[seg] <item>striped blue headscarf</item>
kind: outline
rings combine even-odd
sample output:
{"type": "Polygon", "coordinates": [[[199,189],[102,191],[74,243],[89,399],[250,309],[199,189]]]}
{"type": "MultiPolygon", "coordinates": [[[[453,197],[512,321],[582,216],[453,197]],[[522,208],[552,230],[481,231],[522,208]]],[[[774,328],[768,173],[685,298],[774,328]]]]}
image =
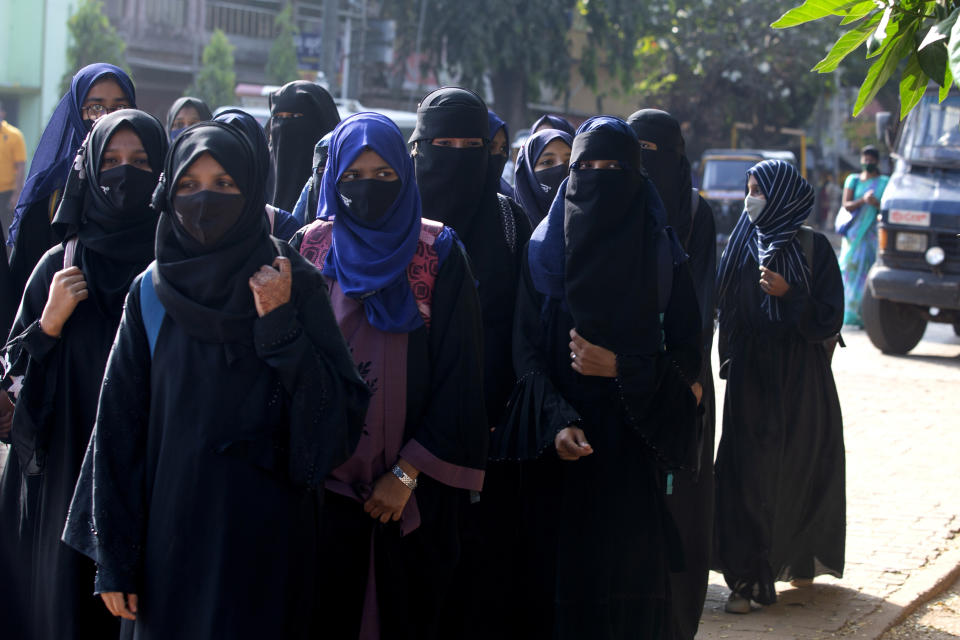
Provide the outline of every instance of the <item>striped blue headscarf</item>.
{"type": "MultiPolygon", "coordinates": [[[[750,259],[781,275],[791,287],[800,285],[809,292],[811,275],[804,254],[796,238],[797,232],[811,212],[814,200],[814,190],[792,164],[779,160],[767,160],[759,163],[747,171],[747,176],[754,176],[767,200],[767,204],[755,222],[751,222],[746,210],[743,211],[720,262],[717,279],[718,304],[723,322],[728,309],[734,309],[739,293],[740,270],[750,259]]],[[[761,305],[772,321],[782,320],[781,303],[778,297],[765,295],[761,305]]]]}

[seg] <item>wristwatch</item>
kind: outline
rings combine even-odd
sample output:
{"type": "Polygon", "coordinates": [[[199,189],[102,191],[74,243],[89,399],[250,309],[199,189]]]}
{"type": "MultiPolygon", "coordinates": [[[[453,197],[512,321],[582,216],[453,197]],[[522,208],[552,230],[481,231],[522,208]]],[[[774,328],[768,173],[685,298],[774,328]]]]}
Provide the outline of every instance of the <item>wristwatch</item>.
{"type": "Polygon", "coordinates": [[[408,488],[412,491],[416,489],[418,484],[417,480],[409,475],[398,465],[394,465],[391,470],[394,476],[398,479],[408,488]]]}

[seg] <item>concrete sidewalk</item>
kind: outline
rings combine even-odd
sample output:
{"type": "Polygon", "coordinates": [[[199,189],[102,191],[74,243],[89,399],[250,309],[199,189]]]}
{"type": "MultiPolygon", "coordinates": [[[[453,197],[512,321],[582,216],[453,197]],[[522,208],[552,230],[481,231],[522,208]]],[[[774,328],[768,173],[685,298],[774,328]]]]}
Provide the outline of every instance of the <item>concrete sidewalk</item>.
{"type": "Polygon", "coordinates": [[[948,325],[932,325],[924,341],[907,357],[884,356],[872,346],[863,331],[843,331],[848,348],[836,350],[834,370],[843,408],[847,459],[847,527],[846,568],[843,580],[820,578],[811,588],[795,589],[786,583],[780,584],[780,602],[739,617],[722,611],[728,592],[720,574],[713,574],[698,639],[739,638],[778,638],[805,639],[845,637],[877,638],[955,580],[960,568],[960,342],[948,325]]]}

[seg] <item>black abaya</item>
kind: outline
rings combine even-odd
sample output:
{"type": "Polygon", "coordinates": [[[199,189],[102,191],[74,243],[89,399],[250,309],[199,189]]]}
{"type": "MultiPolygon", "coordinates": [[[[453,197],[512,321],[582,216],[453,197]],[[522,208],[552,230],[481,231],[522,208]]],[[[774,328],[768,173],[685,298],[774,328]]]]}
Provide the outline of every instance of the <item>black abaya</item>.
{"type": "Polygon", "coordinates": [[[735,309],[736,325],[721,328],[718,344],[722,375],[727,381],[722,434],[716,466],[715,568],[723,572],[730,589],[759,603],[770,604],[777,600],[774,582],[826,574],[841,577],[844,569],[845,516],[845,459],[840,406],[829,358],[821,342],[838,332],[843,320],[843,287],[836,257],[826,237],[816,234],[812,264],[811,294],[794,285],[782,299],[783,321],[772,321],[759,304],[764,294],[759,288],[757,263],[749,258],[739,271],[739,296],[728,304],[735,309]]]}
{"type": "Polygon", "coordinates": [[[54,274],[63,269],[64,249],[58,246],[47,252],[29,280],[7,349],[11,357],[14,375],[25,375],[25,386],[17,402],[15,429],[21,429],[29,419],[38,431],[37,450],[43,468],[21,476],[20,455],[24,453],[16,443],[10,450],[0,489],[2,553],[17,565],[15,583],[21,599],[19,610],[3,616],[5,623],[21,620],[24,637],[59,639],[115,636],[120,626],[92,591],[95,568],[91,561],[59,541],[95,417],[98,394],[106,360],[114,338],[118,317],[103,313],[91,299],[81,302],[74,310],[59,339],[48,336],[38,326],[54,274]]]}
{"type": "Polygon", "coordinates": [[[621,375],[614,379],[581,376],[571,369],[568,342],[574,318],[555,301],[549,302],[544,316],[544,297],[536,291],[526,267],[519,286],[514,337],[514,363],[520,375],[505,426],[494,437],[492,456],[500,459],[539,454],[538,459],[503,465],[515,475],[503,492],[522,492],[521,500],[501,503],[515,514],[500,513],[492,520],[503,528],[505,558],[498,558],[496,546],[487,560],[510,563],[510,576],[490,598],[486,632],[505,638],[670,638],[668,560],[677,556],[670,543],[673,528],[666,513],[661,485],[664,464],[669,465],[670,452],[655,450],[648,443],[657,439],[649,421],[639,431],[630,417],[647,413],[636,401],[657,388],[668,389],[667,376],[681,376],[692,382],[700,370],[700,331],[696,295],[685,264],[675,268],[672,295],[663,320],[667,352],[651,359],[640,356],[617,359],[621,375]],[[555,433],[579,420],[595,453],[575,462],[558,461],[554,448],[555,433]]]}
{"type": "Polygon", "coordinates": [[[687,472],[679,472],[674,475],[672,492],[665,498],[667,506],[677,526],[684,552],[684,571],[671,573],[671,593],[674,615],[674,639],[692,640],[698,631],[708,584],[713,538],[714,496],[714,474],[713,469],[716,403],[711,356],[713,342],[716,259],[715,228],[712,210],[705,200],[699,198],[686,249],[690,257],[688,262],[700,308],[703,325],[701,329],[703,366],[698,379],[703,389],[698,442],[700,446],[698,469],[687,472]]]}
{"type": "Polygon", "coordinates": [[[292,301],[253,321],[253,347],[208,342],[192,337],[169,313],[164,317],[152,356],[144,328],[139,277],[133,284],[107,368],[95,425],[63,540],[98,561],[96,592],[138,593],[139,607],[136,623],[128,626],[133,638],[216,638],[317,637],[312,604],[317,582],[332,578],[315,574],[316,504],[313,487],[354,448],[361,424],[344,416],[363,416],[366,396],[336,325],[320,274],[289,247],[276,245],[294,266],[292,301]],[[293,438],[303,443],[295,451],[293,438]]]}

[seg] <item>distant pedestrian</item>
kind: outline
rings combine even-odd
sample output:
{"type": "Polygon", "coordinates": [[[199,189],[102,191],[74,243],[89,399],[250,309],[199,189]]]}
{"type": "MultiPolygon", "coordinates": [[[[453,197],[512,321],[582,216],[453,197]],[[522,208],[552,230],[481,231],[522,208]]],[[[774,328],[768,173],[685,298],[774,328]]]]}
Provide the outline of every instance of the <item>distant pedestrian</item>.
{"type": "Polygon", "coordinates": [[[808,582],[821,573],[841,577],[844,569],[845,512],[845,459],[841,410],[825,342],[841,329],[843,302],[840,273],[832,247],[823,235],[801,228],[813,206],[813,189],[788,162],[767,160],[748,170],[745,206],[721,261],[718,273],[719,343],[720,377],[727,380],[722,433],[716,464],[717,491],[714,568],[722,572],[731,591],[725,609],[732,613],[749,613],[752,600],[765,606],[777,601],[775,582],[789,580],[808,582]],[[799,234],[813,234],[808,246],[799,234]]]}
{"type": "Polygon", "coordinates": [[[269,237],[264,209],[265,155],[256,154],[246,137],[230,125],[212,122],[192,126],[173,142],[164,166],[165,179],[153,200],[161,211],[156,238],[156,261],[132,285],[108,363],[94,426],[62,540],[95,561],[98,568],[94,589],[136,638],[247,639],[321,637],[314,610],[316,585],[340,576],[317,576],[313,562],[317,530],[316,493],[331,469],[346,460],[357,444],[369,395],[336,324],[321,274],[287,245],[269,237]]]}
{"type": "Polygon", "coordinates": [[[296,205],[291,213],[301,226],[309,224],[317,218],[319,206],[319,194],[323,175],[327,162],[331,132],[326,135],[315,145],[312,164],[312,171],[310,177],[305,184],[296,205]]]}
{"type": "Polygon", "coordinates": [[[544,129],[526,138],[518,155],[515,173],[515,189],[518,201],[523,208],[533,228],[546,217],[563,181],[568,176],[572,141],[572,136],[558,129],[544,129]]]}
{"type": "MultiPolygon", "coordinates": [[[[18,619],[23,622],[22,637],[37,640],[64,640],[116,636],[120,627],[91,591],[96,567],[90,559],[61,543],[60,538],[95,418],[101,380],[131,282],[153,260],[157,213],[149,204],[159,178],[167,148],[167,138],[161,122],[149,114],[131,109],[115,112],[98,120],[68,179],[65,194],[52,224],[67,241],[47,251],[31,276],[4,355],[9,365],[4,386],[18,387],[13,427],[13,442],[0,485],[0,565],[3,578],[0,594],[11,588],[24,599],[16,610],[1,614],[7,633],[18,619]]],[[[4,596],[0,610],[12,600],[4,596]]]]}
{"type": "Polygon", "coordinates": [[[504,171],[510,158],[510,146],[509,131],[505,122],[493,110],[488,110],[490,130],[490,146],[491,172],[495,173],[500,176],[499,181],[499,194],[515,199],[514,187],[510,184],[504,176],[504,171]]]}
{"type": "Polygon", "coordinates": [[[313,156],[316,143],[340,122],[339,112],[333,98],[326,89],[315,83],[304,81],[294,81],[285,85],[270,96],[271,115],[267,127],[268,140],[276,179],[273,193],[268,195],[268,203],[286,211],[293,211],[304,185],[310,177],[313,156]]]}
{"type": "Polygon", "coordinates": [[[45,252],[59,240],[52,232],[50,223],[56,210],[73,160],[82,142],[97,119],[111,112],[136,106],[135,90],[129,76],[121,68],[105,63],[96,63],[84,67],[72,78],[70,90],[63,96],[44,130],[32,160],[25,184],[19,198],[7,242],[13,249],[10,259],[10,267],[15,296],[19,299],[29,276],[45,252]]]}
{"type": "Polygon", "coordinates": [[[863,295],[868,273],[876,260],[878,249],[877,216],[882,197],[889,178],[879,172],[879,153],[875,146],[866,146],[861,151],[861,173],[848,176],[844,184],[843,207],[853,214],[853,219],[844,228],[840,257],[840,265],[843,275],[845,303],[844,312],[844,325],[863,327],[861,312],[863,295]]]}
{"type": "Polygon", "coordinates": [[[575,129],[569,121],[561,116],[550,114],[545,114],[535,121],[531,127],[530,131],[531,135],[546,129],[556,129],[564,132],[572,136],[575,134],[575,129]]]}
{"type": "Polygon", "coordinates": [[[26,155],[25,143],[22,133],[6,120],[7,114],[4,104],[0,101],[0,226],[0,234],[5,240],[9,229],[20,193],[24,183],[26,155]]]}
{"type": "Polygon", "coordinates": [[[180,98],[174,102],[167,114],[166,129],[171,141],[175,140],[186,128],[199,122],[208,121],[213,118],[212,112],[205,102],[198,98],[188,96],[180,98]]]}

